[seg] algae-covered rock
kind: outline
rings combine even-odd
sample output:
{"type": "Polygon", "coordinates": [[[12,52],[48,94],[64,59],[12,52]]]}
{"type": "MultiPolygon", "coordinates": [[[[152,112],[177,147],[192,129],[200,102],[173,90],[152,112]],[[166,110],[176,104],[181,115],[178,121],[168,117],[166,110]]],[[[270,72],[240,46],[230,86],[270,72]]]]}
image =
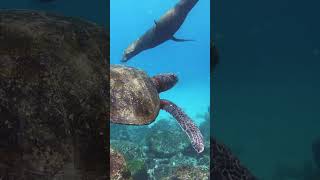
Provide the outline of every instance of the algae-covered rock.
{"type": "Polygon", "coordinates": [[[129,170],[127,169],[127,165],[125,159],[122,154],[121,154],[112,148],[110,148],[110,174],[111,180],[131,180],[131,174],[129,170]]]}
{"type": "Polygon", "coordinates": [[[93,172],[92,178],[104,176],[106,172],[106,162],[107,156],[104,149],[109,138],[107,130],[109,121],[107,116],[109,110],[108,81],[108,53],[109,47],[107,34],[105,30],[95,24],[74,18],[65,17],[42,12],[22,10],[0,10],[0,17],[0,158],[0,164],[10,167],[8,173],[16,174],[20,177],[35,179],[31,174],[39,174],[39,179],[50,178],[59,173],[66,173],[64,169],[66,164],[73,163],[75,168],[80,169],[80,174],[87,178],[87,172],[93,172]]]}

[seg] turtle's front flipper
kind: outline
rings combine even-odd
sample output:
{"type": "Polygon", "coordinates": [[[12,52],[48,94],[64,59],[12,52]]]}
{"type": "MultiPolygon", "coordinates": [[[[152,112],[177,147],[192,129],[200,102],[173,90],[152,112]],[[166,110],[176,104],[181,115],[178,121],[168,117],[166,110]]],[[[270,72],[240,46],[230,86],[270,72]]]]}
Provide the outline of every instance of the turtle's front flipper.
{"type": "Polygon", "coordinates": [[[189,116],[183,112],[181,108],[180,108],[176,105],[170,101],[166,100],[161,100],[161,109],[162,109],[169,113],[177,120],[181,127],[186,133],[191,141],[193,148],[199,153],[201,153],[204,149],[203,137],[200,131],[197,127],[193,122],[189,116]]]}

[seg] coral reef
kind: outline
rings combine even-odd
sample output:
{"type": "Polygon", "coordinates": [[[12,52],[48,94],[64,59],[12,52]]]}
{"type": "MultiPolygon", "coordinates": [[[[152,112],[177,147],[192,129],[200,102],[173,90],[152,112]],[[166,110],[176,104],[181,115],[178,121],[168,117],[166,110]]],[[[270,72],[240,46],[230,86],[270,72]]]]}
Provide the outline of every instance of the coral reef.
{"type": "Polygon", "coordinates": [[[139,180],[148,179],[147,167],[146,166],[145,161],[141,160],[137,159],[139,160],[134,160],[128,161],[128,168],[130,171],[133,177],[133,179],[139,180]]]}
{"type": "Polygon", "coordinates": [[[122,154],[121,154],[112,148],[110,148],[110,174],[111,180],[132,180],[130,171],[128,171],[127,166],[125,159],[122,154]]]}
{"type": "MultiPolygon", "coordinates": [[[[171,118],[160,119],[150,126],[129,126],[121,125],[111,126],[111,145],[118,151],[122,153],[127,162],[127,167],[130,172],[133,180],[154,180],[171,178],[176,179],[183,178],[184,171],[191,171],[184,175],[191,179],[195,179],[204,176],[204,179],[208,179],[209,173],[209,164],[210,160],[209,155],[209,139],[206,139],[205,150],[203,153],[199,154],[195,152],[186,135],[181,129],[175,119],[171,118]]],[[[206,115],[207,111],[203,114],[206,115]]]]}
{"type": "Polygon", "coordinates": [[[179,166],[181,167],[177,167],[173,172],[173,174],[168,177],[165,177],[160,180],[190,180],[188,179],[197,180],[208,180],[209,178],[209,173],[208,169],[206,169],[190,166],[179,166]]]}
{"type": "Polygon", "coordinates": [[[200,126],[202,132],[205,138],[205,150],[200,154],[196,153],[188,140],[186,135],[182,132],[177,122],[172,118],[157,120],[152,126],[111,126],[111,145],[117,150],[122,153],[127,162],[127,168],[130,170],[133,180],[145,180],[149,179],[154,180],[180,180],[189,179],[202,180],[209,179],[209,173],[213,179],[222,180],[254,180],[256,179],[240,162],[235,155],[233,155],[229,149],[222,144],[217,143],[215,139],[210,138],[210,120],[209,111],[197,116],[198,119],[202,118],[203,120],[200,126]],[[212,161],[210,161],[210,155],[212,155],[212,161]],[[209,165],[211,165],[211,171],[209,165]]]}
{"type": "Polygon", "coordinates": [[[185,135],[182,131],[170,131],[162,129],[163,130],[156,130],[152,133],[148,135],[146,141],[147,145],[149,148],[149,152],[148,152],[150,156],[161,157],[165,158],[165,157],[169,158],[185,149],[190,143],[185,135]]]}
{"type": "Polygon", "coordinates": [[[130,141],[111,140],[110,139],[110,143],[114,149],[115,149],[122,153],[126,159],[126,160],[131,161],[129,160],[139,159],[143,159],[145,156],[145,151],[144,153],[142,146],[138,144],[130,141]]]}

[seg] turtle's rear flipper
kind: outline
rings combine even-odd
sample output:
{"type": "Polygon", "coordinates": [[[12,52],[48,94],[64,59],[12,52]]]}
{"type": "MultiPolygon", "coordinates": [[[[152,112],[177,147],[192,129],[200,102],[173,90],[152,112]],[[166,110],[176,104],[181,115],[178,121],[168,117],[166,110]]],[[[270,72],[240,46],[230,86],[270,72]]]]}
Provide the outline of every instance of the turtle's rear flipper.
{"type": "Polygon", "coordinates": [[[193,122],[190,117],[183,112],[181,108],[180,108],[176,105],[170,101],[166,100],[161,100],[161,109],[162,109],[169,113],[177,120],[180,125],[180,126],[186,133],[191,141],[193,148],[199,153],[201,153],[204,149],[203,137],[200,131],[196,125],[193,122]]]}

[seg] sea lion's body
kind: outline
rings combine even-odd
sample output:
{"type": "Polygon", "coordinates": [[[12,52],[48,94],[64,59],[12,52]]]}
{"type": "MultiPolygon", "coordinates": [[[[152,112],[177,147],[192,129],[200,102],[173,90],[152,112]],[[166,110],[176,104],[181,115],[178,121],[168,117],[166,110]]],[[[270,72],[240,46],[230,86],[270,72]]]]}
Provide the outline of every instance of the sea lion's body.
{"type": "Polygon", "coordinates": [[[139,53],[143,51],[157,46],[170,39],[177,41],[184,41],[186,40],[174,38],[174,35],[179,29],[185,20],[188,14],[198,1],[199,0],[179,0],[181,1],[171,9],[166,12],[158,21],[155,21],[155,25],[141,36],[141,37],[134,42],[125,50],[122,61],[127,61],[139,53]]]}

